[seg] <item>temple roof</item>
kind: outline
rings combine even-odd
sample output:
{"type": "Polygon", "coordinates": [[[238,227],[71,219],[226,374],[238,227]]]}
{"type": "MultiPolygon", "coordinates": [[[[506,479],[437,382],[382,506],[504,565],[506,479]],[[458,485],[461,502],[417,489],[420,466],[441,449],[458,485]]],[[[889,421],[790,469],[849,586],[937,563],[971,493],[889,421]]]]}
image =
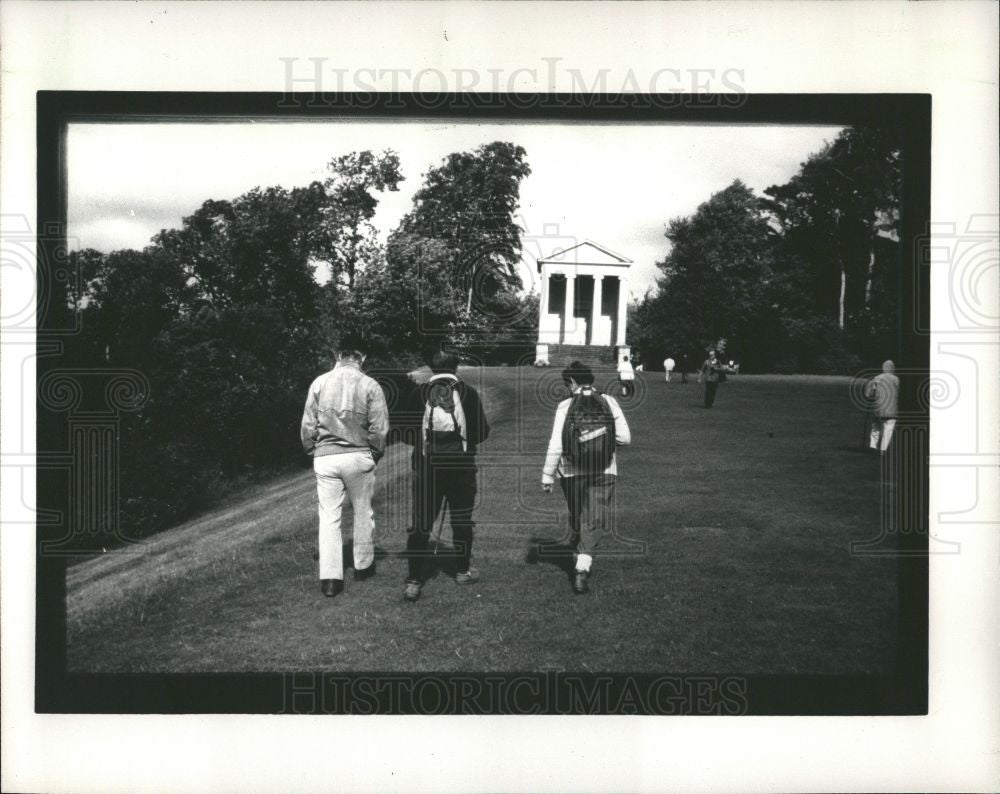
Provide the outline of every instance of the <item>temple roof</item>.
{"type": "Polygon", "coordinates": [[[632,264],[632,260],[588,239],[576,245],[554,252],[550,255],[537,260],[538,271],[541,272],[541,266],[545,263],[628,267],[632,264]]]}

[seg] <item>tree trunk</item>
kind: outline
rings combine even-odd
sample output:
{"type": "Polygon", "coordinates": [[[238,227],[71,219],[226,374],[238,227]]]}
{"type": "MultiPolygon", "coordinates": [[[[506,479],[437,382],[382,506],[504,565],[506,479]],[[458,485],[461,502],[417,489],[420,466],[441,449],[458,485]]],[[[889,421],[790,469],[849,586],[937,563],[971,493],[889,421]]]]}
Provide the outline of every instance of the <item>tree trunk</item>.
{"type": "Polygon", "coordinates": [[[846,288],[846,267],[841,247],[842,243],[840,232],[841,224],[841,214],[839,209],[835,209],[834,212],[836,236],[835,244],[838,248],[838,260],[840,267],[840,287],[838,321],[838,327],[842,332],[844,329],[846,288]]]}
{"type": "Polygon", "coordinates": [[[874,244],[870,252],[865,287],[865,298],[864,307],[866,312],[870,311],[870,304],[873,274],[875,259],[875,255],[874,244]]]}
{"type": "Polygon", "coordinates": [[[473,288],[471,284],[468,289],[468,293],[466,311],[466,315],[469,315],[471,312],[471,308],[473,288]]]}
{"type": "Polygon", "coordinates": [[[839,308],[838,326],[842,332],[844,329],[845,305],[846,283],[846,270],[842,260],[841,262],[840,275],[840,285],[839,308]]]}

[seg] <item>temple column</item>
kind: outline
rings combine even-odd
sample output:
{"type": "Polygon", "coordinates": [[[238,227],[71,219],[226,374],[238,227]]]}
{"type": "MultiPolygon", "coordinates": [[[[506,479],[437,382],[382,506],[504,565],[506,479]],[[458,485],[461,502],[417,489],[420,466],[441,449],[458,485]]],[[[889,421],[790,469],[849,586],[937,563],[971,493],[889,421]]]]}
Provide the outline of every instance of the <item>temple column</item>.
{"type": "Polygon", "coordinates": [[[574,291],[575,275],[566,274],[566,281],[564,317],[565,317],[563,339],[560,341],[565,344],[569,343],[568,339],[575,328],[575,322],[573,310],[574,306],[574,291]]]}
{"type": "Polygon", "coordinates": [[[603,275],[594,274],[594,284],[591,321],[590,345],[596,345],[601,344],[598,334],[601,314],[602,294],[602,287],[603,275]]]}
{"type": "Polygon", "coordinates": [[[539,305],[539,330],[538,343],[544,342],[543,335],[543,330],[546,326],[546,316],[548,312],[548,306],[550,290],[550,276],[547,271],[547,267],[543,265],[541,277],[539,305]]]}
{"type": "Polygon", "coordinates": [[[618,305],[618,316],[616,345],[620,347],[625,345],[626,333],[627,305],[627,284],[624,278],[619,277],[619,282],[618,305]]]}

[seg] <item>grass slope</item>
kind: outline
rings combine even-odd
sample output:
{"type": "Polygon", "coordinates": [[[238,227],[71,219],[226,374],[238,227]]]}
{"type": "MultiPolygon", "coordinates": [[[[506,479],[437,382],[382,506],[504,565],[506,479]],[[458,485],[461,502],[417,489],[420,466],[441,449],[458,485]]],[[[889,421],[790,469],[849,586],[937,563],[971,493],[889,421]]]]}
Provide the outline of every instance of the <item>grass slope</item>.
{"type": "Polygon", "coordinates": [[[494,433],[482,449],[476,556],[482,579],[478,585],[458,588],[445,570],[428,583],[418,604],[403,603],[405,529],[409,523],[409,447],[395,445],[380,465],[376,501],[378,575],[331,600],[322,598],[317,583],[315,492],[310,470],[248,492],[243,500],[150,539],[137,553],[113,552],[71,567],[66,587],[69,670],[151,672],[328,670],[333,671],[527,671],[553,668],[578,671],[725,673],[888,673],[895,649],[896,571],[893,560],[851,556],[848,543],[877,535],[880,493],[879,460],[858,453],[862,417],[849,405],[847,379],[739,376],[722,385],[713,411],[700,408],[700,386],[664,383],[650,372],[635,398],[623,401],[634,444],[619,453],[617,530],[596,563],[589,596],[572,596],[563,558],[538,553],[538,541],[562,536],[566,515],[560,494],[542,495],[538,483],[554,407],[562,395],[556,371],[496,368],[461,373],[482,390],[494,433]]]}

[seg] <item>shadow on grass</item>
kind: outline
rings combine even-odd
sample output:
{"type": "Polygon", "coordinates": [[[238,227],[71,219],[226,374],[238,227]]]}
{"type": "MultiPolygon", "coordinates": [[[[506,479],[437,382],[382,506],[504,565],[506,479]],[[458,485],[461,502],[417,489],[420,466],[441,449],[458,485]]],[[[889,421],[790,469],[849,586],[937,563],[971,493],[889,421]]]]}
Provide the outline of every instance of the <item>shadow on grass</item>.
{"type": "Polygon", "coordinates": [[[431,540],[424,569],[427,582],[433,580],[441,574],[454,580],[459,571],[460,556],[453,546],[440,542],[436,544],[431,540]]]}
{"type": "Polygon", "coordinates": [[[575,544],[571,544],[568,537],[556,540],[532,536],[529,541],[525,562],[530,565],[544,564],[553,566],[564,573],[568,581],[572,582],[575,571],[575,544]]]}
{"type": "MultiPolygon", "coordinates": [[[[351,541],[347,541],[342,544],[342,551],[343,567],[345,571],[349,569],[355,568],[353,557],[353,545],[351,541]]],[[[384,548],[376,545],[374,552],[375,561],[381,560],[393,555],[384,548]]],[[[319,561],[319,553],[318,548],[314,548],[312,555],[313,561],[319,561]]]]}
{"type": "MultiPolygon", "coordinates": [[[[435,579],[441,574],[453,579],[458,575],[461,557],[452,545],[440,542],[436,543],[432,540],[426,553],[427,563],[425,570],[427,581],[435,579]]],[[[404,551],[393,552],[376,545],[374,554],[376,562],[390,558],[408,560],[408,552],[404,551]]],[[[342,544],[343,568],[345,572],[355,568],[353,557],[353,548],[350,540],[342,544]]],[[[572,575],[573,553],[572,548],[566,547],[569,555],[570,575],[572,575]]],[[[314,548],[312,556],[313,561],[318,561],[319,557],[318,549],[314,548]]]]}

